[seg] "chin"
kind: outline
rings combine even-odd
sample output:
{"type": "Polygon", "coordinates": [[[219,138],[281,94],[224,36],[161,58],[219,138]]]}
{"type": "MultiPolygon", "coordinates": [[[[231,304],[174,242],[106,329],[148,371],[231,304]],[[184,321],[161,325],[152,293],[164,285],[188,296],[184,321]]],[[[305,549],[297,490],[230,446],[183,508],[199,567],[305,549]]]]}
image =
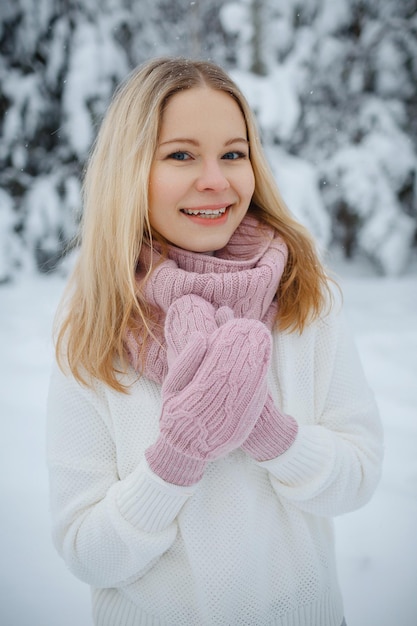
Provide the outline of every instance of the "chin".
{"type": "Polygon", "coordinates": [[[214,254],[218,250],[220,250],[226,246],[230,239],[230,237],[226,237],[223,239],[219,239],[216,241],[204,243],[202,241],[200,244],[192,245],[192,243],[188,243],[187,249],[196,253],[206,254],[211,255],[209,254],[214,254]]]}

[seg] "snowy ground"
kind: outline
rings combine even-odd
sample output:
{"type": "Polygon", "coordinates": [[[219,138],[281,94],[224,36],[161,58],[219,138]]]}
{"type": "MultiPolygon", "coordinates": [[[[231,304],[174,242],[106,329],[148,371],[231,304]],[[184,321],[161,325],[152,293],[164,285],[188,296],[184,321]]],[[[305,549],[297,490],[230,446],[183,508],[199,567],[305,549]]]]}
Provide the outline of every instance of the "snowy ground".
{"type": "MultiPolygon", "coordinates": [[[[417,271],[401,279],[379,279],[360,268],[342,266],[340,272],[347,313],[351,320],[366,371],[379,401],[386,434],[386,457],[383,478],[374,498],[364,509],[336,520],[336,525],[341,581],[344,591],[348,626],[416,626],[417,618],[417,271]]],[[[13,286],[0,287],[0,400],[1,404],[0,455],[3,465],[0,482],[2,508],[1,523],[0,623],[5,626],[91,626],[89,589],[70,575],[52,547],[50,537],[44,445],[45,404],[51,356],[50,327],[56,304],[63,287],[62,279],[55,277],[26,277],[13,286]]]]}

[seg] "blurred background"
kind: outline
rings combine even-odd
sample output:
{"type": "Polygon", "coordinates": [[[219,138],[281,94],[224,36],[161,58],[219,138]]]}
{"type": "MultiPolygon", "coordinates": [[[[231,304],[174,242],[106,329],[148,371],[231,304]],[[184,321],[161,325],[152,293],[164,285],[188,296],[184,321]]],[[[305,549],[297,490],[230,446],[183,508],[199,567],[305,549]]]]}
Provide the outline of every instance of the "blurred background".
{"type": "Polygon", "coordinates": [[[308,225],[323,246],[336,245],[346,257],[365,257],[379,274],[398,275],[408,267],[416,250],[417,216],[417,25],[416,0],[77,0],[1,0],[0,13],[0,282],[9,280],[24,267],[49,272],[58,266],[65,248],[73,236],[80,216],[80,175],[100,121],[115,87],[135,65],[155,55],[181,55],[210,59],[226,67],[240,85],[257,114],[265,147],[283,194],[292,211],[308,225]]]}
{"type": "Polygon", "coordinates": [[[283,196],[293,214],[311,230],[344,291],[345,304],[366,373],[378,400],[386,436],[386,456],[382,480],[370,504],[358,511],[335,520],[338,558],[348,626],[417,626],[417,179],[417,0],[0,0],[0,499],[1,505],[0,626],[91,626],[89,588],[71,576],[51,544],[45,450],[45,420],[48,379],[53,357],[51,334],[53,317],[71,262],[64,255],[76,233],[82,211],[80,193],[84,166],[101,120],[116,86],[138,63],[155,56],[180,55],[213,60],[226,68],[243,90],[257,116],[265,149],[283,196]]]}

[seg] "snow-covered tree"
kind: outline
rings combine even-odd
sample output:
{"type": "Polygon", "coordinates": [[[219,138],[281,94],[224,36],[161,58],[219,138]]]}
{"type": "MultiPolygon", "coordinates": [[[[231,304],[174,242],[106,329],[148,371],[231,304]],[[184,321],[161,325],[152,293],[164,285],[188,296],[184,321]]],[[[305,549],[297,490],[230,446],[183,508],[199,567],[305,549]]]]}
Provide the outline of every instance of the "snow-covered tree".
{"type": "MultiPolygon", "coordinates": [[[[135,65],[152,56],[179,54],[210,57],[215,49],[225,51],[225,36],[219,25],[219,0],[193,1],[139,0],[3,0],[0,4],[0,208],[0,282],[10,278],[18,266],[34,267],[44,272],[53,269],[74,236],[80,212],[80,184],[83,167],[100,121],[115,87],[135,65]]],[[[219,62],[225,62],[225,57],[219,54],[219,62]]]]}
{"type": "Polygon", "coordinates": [[[9,279],[18,267],[53,270],[75,234],[80,213],[80,183],[86,157],[116,84],[137,64],[156,55],[183,55],[211,59],[225,66],[242,87],[257,114],[271,165],[290,209],[312,229],[323,248],[334,242],[344,248],[346,255],[365,254],[385,273],[401,273],[416,242],[417,96],[417,0],[255,0],[2,0],[0,4],[0,282],[9,279]]]}
{"type": "Polygon", "coordinates": [[[416,178],[417,168],[415,122],[417,108],[417,16],[415,3],[390,0],[352,0],[345,3],[344,11],[337,12],[331,2],[323,3],[316,15],[315,37],[306,63],[309,79],[302,94],[303,116],[293,148],[302,156],[315,163],[320,174],[324,201],[332,217],[334,239],[343,245],[348,257],[358,252],[369,256],[384,273],[398,274],[406,267],[411,249],[416,242],[417,196],[416,178]]]}
{"type": "MultiPolygon", "coordinates": [[[[34,264],[41,271],[49,271],[60,257],[74,233],[79,209],[80,176],[84,160],[94,135],[94,123],[102,111],[115,84],[128,69],[125,57],[109,35],[110,26],[104,19],[96,18],[97,3],[92,1],[55,3],[45,0],[6,0],[0,7],[1,44],[0,86],[2,95],[0,160],[1,164],[0,184],[7,202],[0,206],[2,213],[6,204],[12,206],[13,228],[16,238],[25,244],[25,262],[34,264]]],[[[23,263],[21,258],[10,258],[10,268],[4,268],[4,280],[13,270],[13,266],[23,263]]]]}
{"type": "Polygon", "coordinates": [[[252,105],[257,112],[274,169],[289,205],[314,231],[319,220],[313,218],[325,209],[331,220],[331,229],[326,232],[321,228],[321,240],[326,245],[330,239],[343,247],[346,255],[364,254],[383,272],[397,274],[405,268],[416,240],[417,224],[416,172],[417,168],[417,5],[415,1],[378,0],[289,0],[284,4],[271,0],[256,0],[256,9],[260,14],[256,22],[250,19],[255,5],[253,0],[243,0],[225,5],[222,14],[225,27],[237,36],[241,51],[236,79],[245,87],[252,105]],[[300,208],[300,197],[289,189],[298,183],[302,187],[311,186],[308,193],[311,197],[310,212],[300,208]],[[268,71],[251,74],[251,47],[253,40],[257,43],[256,60],[268,71]],[[305,161],[311,165],[317,176],[308,176],[305,161]],[[288,162],[294,164],[293,175],[288,175],[288,162]],[[288,159],[288,154],[298,157],[298,161],[288,159]],[[317,184],[320,190],[320,198],[317,202],[317,184]],[[263,33],[253,34],[262,27],[263,33]]]}

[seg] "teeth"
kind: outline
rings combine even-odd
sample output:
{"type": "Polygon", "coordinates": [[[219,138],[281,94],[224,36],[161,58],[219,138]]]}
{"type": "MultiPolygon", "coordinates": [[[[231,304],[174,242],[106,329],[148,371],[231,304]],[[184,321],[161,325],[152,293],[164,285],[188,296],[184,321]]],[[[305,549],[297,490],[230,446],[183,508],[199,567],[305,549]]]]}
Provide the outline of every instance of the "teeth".
{"type": "Polygon", "coordinates": [[[210,217],[216,217],[225,213],[227,207],[224,207],[220,209],[210,209],[200,210],[182,209],[182,210],[185,214],[192,215],[204,215],[210,217]]]}

